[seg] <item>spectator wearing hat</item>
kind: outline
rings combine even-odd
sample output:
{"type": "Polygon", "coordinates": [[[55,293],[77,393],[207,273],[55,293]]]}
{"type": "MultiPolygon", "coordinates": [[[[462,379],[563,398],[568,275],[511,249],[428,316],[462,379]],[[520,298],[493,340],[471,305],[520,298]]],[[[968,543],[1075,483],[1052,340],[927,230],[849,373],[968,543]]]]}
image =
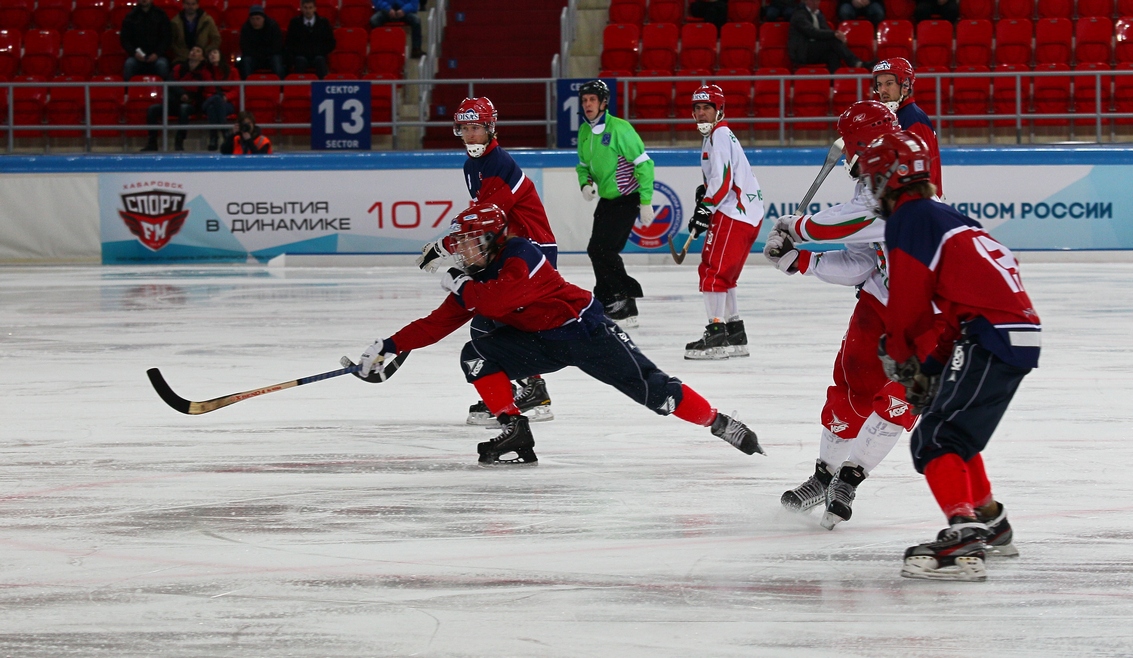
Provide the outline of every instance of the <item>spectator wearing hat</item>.
{"type": "Polygon", "coordinates": [[[285,52],[293,73],[305,73],[312,68],[319,79],[325,78],[328,73],[327,58],[337,45],[329,19],[317,15],[316,0],[302,0],[300,4],[301,14],[291,19],[286,37],[285,52]]]}
{"type": "Polygon", "coordinates": [[[241,58],[239,66],[242,79],[247,79],[253,72],[263,69],[269,70],[281,79],[285,76],[283,56],[283,35],[278,23],[266,15],[262,5],[253,5],[249,11],[249,17],[242,27],[240,34],[241,58]]]}
{"type": "Polygon", "coordinates": [[[411,46],[411,58],[415,59],[423,57],[421,23],[418,15],[419,5],[418,0],[371,0],[374,11],[370,21],[371,27],[378,27],[388,22],[397,21],[403,22],[410,26],[411,46]]]}
{"type": "Polygon", "coordinates": [[[127,55],[123,71],[123,78],[128,81],[133,77],[139,75],[155,75],[168,80],[170,72],[169,60],[164,56],[171,46],[171,31],[169,19],[165,12],[153,6],[153,0],[138,0],[137,5],[123,19],[120,35],[120,42],[127,55]]]}

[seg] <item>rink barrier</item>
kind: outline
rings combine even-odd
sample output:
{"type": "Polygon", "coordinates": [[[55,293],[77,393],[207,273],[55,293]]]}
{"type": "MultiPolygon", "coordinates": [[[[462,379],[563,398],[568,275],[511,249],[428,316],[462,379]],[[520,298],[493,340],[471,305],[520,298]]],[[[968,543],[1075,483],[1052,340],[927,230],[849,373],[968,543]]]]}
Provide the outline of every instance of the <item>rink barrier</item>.
{"type": "MultiPolygon", "coordinates": [[[[280,256],[417,254],[421,244],[442,234],[453,214],[468,203],[462,170],[466,156],[460,151],[433,152],[291,153],[244,158],[209,154],[9,156],[0,159],[0,255],[1,261],[100,260],[105,263],[184,262],[267,262],[280,256]]],[[[1133,149],[1113,146],[942,148],[946,202],[983,223],[995,237],[1014,250],[1133,250],[1133,228],[1127,220],[1133,200],[1133,149]]],[[[510,151],[541,194],[563,255],[584,253],[592,225],[593,204],[583,201],[578,191],[575,151],[519,150],[510,151]]],[[[626,252],[668,257],[667,239],[682,244],[696,186],[701,182],[698,149],[654,149],[649,152],[656,165],[654,205],[657,219],[650,228],[636,227],[626,252]]],[[[756,250],[776,217],[796,211],[795,203],[820,167],[826,148],[746,150],[762,189],[766,218],[756,250]]],[[[806,211],[813,212],[851,197],[853,182],[839,169],[832,173],[806,211]]],[[[704,240],[695,241],[691,251],[698,251],[704,240]]]]}

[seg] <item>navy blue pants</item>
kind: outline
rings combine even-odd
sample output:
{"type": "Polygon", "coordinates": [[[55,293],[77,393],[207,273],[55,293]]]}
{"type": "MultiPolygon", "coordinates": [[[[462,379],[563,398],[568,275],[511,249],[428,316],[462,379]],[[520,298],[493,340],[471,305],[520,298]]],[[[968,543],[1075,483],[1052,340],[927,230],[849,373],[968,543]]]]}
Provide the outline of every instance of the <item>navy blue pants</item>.
{"type": "Polygon", "coordinates": [[[522,331],[506,325],[475,337],[464,346],[460,359],[467,379],[471,382],[497,372],[503,372],[512,380],[558,371],[568,366],[575,366],[592,377],[617,389],[635,401],[662,415],[668,415],[678,406],[682,398],[681,381],[663,372],[644,355],[625,332],[604,314],[599,304],[593,303],[578,322],[552,332],[536,333],[522,331]]]}
{"type": "Polygon", "coordinates": [[[937,457],[951,453],[957,454],[966,462],[984,449],[1006,410],[1024,376],[1029,373],[1030,369],[1011,366],[980,345],[967,339],[957,343],[951,359],[941,374],[940,388],[928,411],[923,415],[912,433],[910,444],[915,469],[922,475],[927,464],[937,457]]]}
{"type": "MultiPolygon", "coordinates": [[[[474,316],[470,324],[470,336],[474,339],[505,325],[479,315],[474,316]]],[[[557,259],[558,251],[557,246],[537,245],[543,253],[552,267],[557,270],[557,259]]]]}

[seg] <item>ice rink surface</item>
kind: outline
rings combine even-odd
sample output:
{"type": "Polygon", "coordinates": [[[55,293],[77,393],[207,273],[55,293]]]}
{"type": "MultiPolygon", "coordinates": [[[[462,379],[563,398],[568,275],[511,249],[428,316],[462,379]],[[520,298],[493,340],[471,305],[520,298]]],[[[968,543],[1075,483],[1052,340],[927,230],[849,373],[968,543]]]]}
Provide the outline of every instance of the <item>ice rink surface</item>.
{"type": "MultiPolygon", "coordinates": [[[[934,537],[945,521],[908,455],[908,435],[860,488],[852,519],[828,533],[815,513],[800,517],[780,510],[779,495],[812,473],[820,429],[817,422],[838,344],[854,302],[853,291],[750,264],[739,289],[753,355],[723,362],[685,362],[682,348],[705,324],[694,265],[630,265],[645,287],[640,328],[629,331],[647,356],[756,429],[769,456],[746,456],[701,428],[654,414],[573,369],[546,377],[557,419],[533,425],[540,462],[536,467],[478,467],[475,444],[493,435],[463,422],[476,395],[457,365],[466,329],[412,356],[394,379],[377,386],[342,377],[256,398],[201,416],[180,416],[152,391],[144,370],[157,366],[181,396],[198,401],[330,370],[442,301],[436,277],[408,267],[346,268],[6,267],[0,275],[0,656],[56,658],[70,656],[895,656],[1133,656],[1133,264],[1026,262],[1022,275],[1045,327],[1042,366],[1027,378],[984,456],[996,495],[1008,507],[1021,558],[989,562],[987,583],[918,582],[898,577],[903,549],[934,537]]],[[[570,265],[564,275],[586,288],[594,283],[588,266],[570,265]]]]}

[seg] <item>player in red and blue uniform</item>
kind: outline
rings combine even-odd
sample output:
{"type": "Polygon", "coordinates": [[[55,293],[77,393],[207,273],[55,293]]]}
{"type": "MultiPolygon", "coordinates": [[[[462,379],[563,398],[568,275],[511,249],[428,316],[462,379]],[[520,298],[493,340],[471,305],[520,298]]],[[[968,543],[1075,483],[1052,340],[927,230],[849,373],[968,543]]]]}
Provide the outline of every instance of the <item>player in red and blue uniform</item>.
{"type": "Polygon", "coordinates": [[[510,223],[504,212],[492,204],[476,204],[458,215],[444,244],[460,268],[450,268],[442,277],[442,286],[449,294],[437,309],[369,347],[362,356],[360,376],[365,377],[390,356],[436,343],[478,315],[498,323],[492,332],[476,335],[465,345],[460,358],[467,380],[473,384],[504,430],[496,439],[478,444],[480,463],[528,463],[537,461],[528,419],[519,414],[510,381],[573,366],[608,384],[660,415],[671,415],[710,428],[713,433],[747,454],[762,452],[755,434],[742,423],[719,412],[689,386],[659,370],[605,312],[592,293],[564,280],[537,245],[530,240],[510,234],[510,223]],[[513,460],[500,457],[515,452],[513,460]]]}
{"type": "Polygon", "coordinates": [[[885,335],[878,351],[888,376],[906,387],[906,399],[923,414],[910,441],[915,469],[924,475],[950,525],[935,540],[906,550],[903,577],[961,580],[986,580],[984,558],[990,546],[992,554],[1017,555],[1003,505],[994,500],[981,455],[1023,378],[1038,365],[1041,342],[1041,322],[1022,284],[1018,264],[1010,250],[991,237],[978,222],[935,200],[936,191],[931,182],[931,151],[921,138],[911,132],[883,135],[862,153],[858,164],[886,221],[885,238],[889,253],[889,299],[885,315],[885,335]],[[926,355],[918,355],[917,339],[929,330],[943,327],[935,347],[926,355]]]}
{"type": "Polygon", "coordinates": [[[937,134],[931,121],[925,111],[916,104],[913,97],[914,93],[915,71],[907,59],[895,57],[879,61],[872,69],[875,93],[896,115],[901,129],[918,135],[929,149],[931,166],[931,181],[936,189],[938,197],[943,198],[942,172],[937,134]]]}

